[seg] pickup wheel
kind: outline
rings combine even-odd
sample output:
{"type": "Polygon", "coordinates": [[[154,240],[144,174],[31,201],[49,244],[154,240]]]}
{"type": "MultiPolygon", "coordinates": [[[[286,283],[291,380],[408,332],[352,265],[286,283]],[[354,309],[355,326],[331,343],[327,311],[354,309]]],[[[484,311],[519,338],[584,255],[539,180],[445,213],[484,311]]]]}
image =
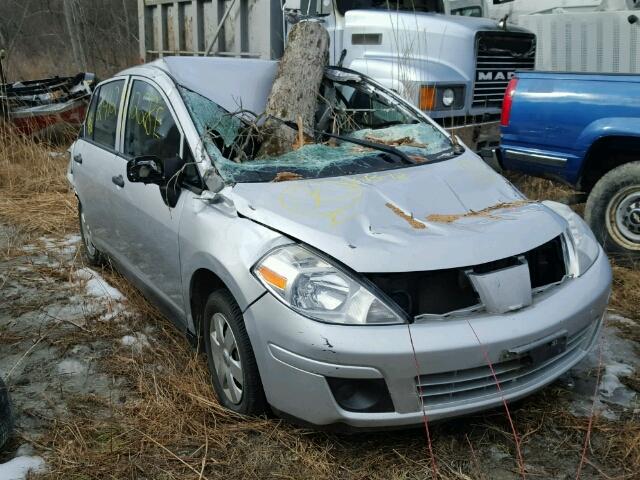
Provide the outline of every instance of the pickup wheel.
{"type": "Polygon", "coordinates": [[[13,420],[12,413],[9,401],[8,390],[2,379],[0,377],[0,451],[10,436],[13,424],[13,420]]]}
{"type": "Polygon", "coordinates": [[[266,412],[267,404],[252,347],[245,327],[242,312],[229,290],[223,289],[210,294],[204,309],[204,329],[206,353],[213,386],[219,401],[223,406],[237,413],[249,415],[258,415],[266,412]]]}
{"type": "Polygon", "coordinates": [[[87,223],[83,210],[82,205],[79,201],[78,204],[78,213],[79,225],[82,241],[84,255],[90,265],[95,266],[100,266],[104,264],[104,255],[93,245],[91,229],[87,223]]]}
{"type": "Polygon", "coordinates": [[[595,235],[607,251],[622,264],[632,265],[640,260],[640,162],[632,162],[613,169],[600,179],[593,189],[587,201],[585,216],[587,222],[591,227],[595,235]]]}

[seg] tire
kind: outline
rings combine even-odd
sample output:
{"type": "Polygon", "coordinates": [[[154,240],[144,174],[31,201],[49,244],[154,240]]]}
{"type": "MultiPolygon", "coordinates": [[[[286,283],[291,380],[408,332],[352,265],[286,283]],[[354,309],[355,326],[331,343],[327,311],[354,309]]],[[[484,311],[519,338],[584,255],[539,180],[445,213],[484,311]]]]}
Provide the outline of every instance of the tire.
{"type": "Polygon", "coordinates": [[[82,240],[82,244],[83,254],[88,263],[93,266],[102,266],[105,262],[105,258],[101,252],[94,246],[91,240],[91,232],[83,213],[82,203],[78,202],[78,214],[79,228],[82,240]]]}
{"type": "Polygon", "coordinates": [[[585,213],[585,218],[596,236],[607,252],[621,264],[632,265],[640,261],[640,162],[632,162],[613,169],[600,179],[591,192],[587,201],[585,213]]]}
{"type": "Polygon", "coordinates": [[[11,433],[13,425],[13,418],[7,389],[2,379],[0,377],[0,450],[3,448],[11,433]]]}
{"type": "Polygon", "coordinates": [[[209,296],[204,309],[204,331],[205,347],[212,384],[219,401],[223,406],[237,413],[248,415],[259,415],[267,412],[267,404],[254,354],[244,323],[242,312],[230,292],[225,289],[214,292],[209,296]]]}

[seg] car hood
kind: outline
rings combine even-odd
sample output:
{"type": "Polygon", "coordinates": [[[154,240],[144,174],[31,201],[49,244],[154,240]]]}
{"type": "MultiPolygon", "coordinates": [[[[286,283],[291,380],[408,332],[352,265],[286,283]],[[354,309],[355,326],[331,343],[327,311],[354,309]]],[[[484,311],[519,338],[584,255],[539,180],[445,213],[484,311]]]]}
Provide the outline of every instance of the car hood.
{"type": "Polygon", "coordinates": [[[377,173],[341,177],[272,183],[237,184],[225,193],[240,214],[322,251],[361,273],[374,273],[421,271],[472,266],[524,253],[560,235],[566,229],[566,221],[543,205],[526,201],[517,189],[473,154],[466,153],[456,158],[442,162],[377,173]]]}

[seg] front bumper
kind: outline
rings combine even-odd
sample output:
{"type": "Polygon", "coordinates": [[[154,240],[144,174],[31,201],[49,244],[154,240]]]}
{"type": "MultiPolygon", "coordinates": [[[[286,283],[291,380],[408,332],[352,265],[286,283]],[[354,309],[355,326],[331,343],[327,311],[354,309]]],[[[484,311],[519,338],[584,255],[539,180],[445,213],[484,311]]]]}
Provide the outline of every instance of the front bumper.
{"type": "Polygon", "coordinates": [[[315,425],[345,424],[352,427],[382,428],[415,425],[423,421],[418,384],[425,385],[420,389],[429,420],[436,420],[500,406],[502,399],[513,400],[526,396],[550,383],[581,360],[595,343],[610,293],[611,270],[606,256],[601,252],[595,264],[580,278],[568,280],[560,285],[536,296],[533,306],[516,312],[500,315],[477,314],[470,317],[394,326],[352,326],[323,324],[303,317],[286,307],[270,294],[265,295],[245,312],[245,320],[268,401],[278,411],[315,425]],[[385,379],[395,411],[379,413],[363,413],[344,410],[338,405],[325,377],[356,379],[385,379]],[[568,342],[566,351],[516,376],[501,373],[505,352],[535,343],[542,339],[555,338],[560,334],[566,336],[568,342]],[[497,371],[503,395],[497,392],[492,377],[489,385],[481,373],[488,368],[485,351],[497,371]],[[468,381],[470,373],[475,380],[460,391],[455,386],[462,381],[468,381]],[[415,348],[415,358],[409,331],[415,348]]]}

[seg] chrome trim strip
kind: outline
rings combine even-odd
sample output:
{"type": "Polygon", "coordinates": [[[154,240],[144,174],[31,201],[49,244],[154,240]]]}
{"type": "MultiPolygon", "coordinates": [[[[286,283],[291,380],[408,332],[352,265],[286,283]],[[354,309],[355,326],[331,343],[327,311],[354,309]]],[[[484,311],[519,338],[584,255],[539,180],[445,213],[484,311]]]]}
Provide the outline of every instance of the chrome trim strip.
{"type": "Polygon", "coordinates": [[[517,160],[532,163],[548,166],[559,167],[564,167],[567,162],[567,158],[558,157],[547,155],[537,154],[506,149],[505,152],[505,156],[509,159],[517,160]]]}

